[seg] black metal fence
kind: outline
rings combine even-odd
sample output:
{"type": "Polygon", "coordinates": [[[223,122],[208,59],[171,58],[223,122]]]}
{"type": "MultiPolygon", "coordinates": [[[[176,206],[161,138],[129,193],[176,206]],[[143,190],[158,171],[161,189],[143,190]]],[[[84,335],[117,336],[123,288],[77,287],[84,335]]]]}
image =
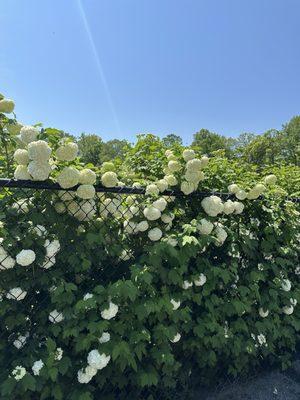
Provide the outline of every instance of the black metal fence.
{"type": "MultiPolygon", "coordinates": [[[[5,364],[8,368],[17,351],[25,346],[40,346],[43,340],[43,333],[38,325],[45,304],[51,303],[50,298],[49,287],[55,288],[61,278],[81,284],[88,289],[90,283],[99,280],[104,284],[114,280],[116,276],[127,277],[130,260],[135,259],[143,251],[144,239],[134,233],[135,227],[129,223],[144,199],[145,188],[123,187],[107,188],[96,186],[96,200],[80,200],[76,195],[76,187],[66,190],[54,183],[0,179],[0,226],[4,233],[0,246],[0,297],[16,300],[1,320],[0,340],[13,348],[11,360],[6,359],[5,364]],[[52,279],[52,267],[63,260],[65,247],[68,247],[69,264],[76,267],[62,271],[52,279]],[[22,250],[37,246],[43,249],[36,260],[41,267],[30,267],[36,254],[29,253],[22,254],[22,250]],[[76,266],[78,261],[87,265],[86,273],[77,272],[76,266]],[[80,260],[80,253],[85,245],[84,253],[89,252],[90,257],[80,260]],[[88,239],[83,243],[80,234],[85,232],[88,225],[88,239]],[[15,268],[15,274],[10,274],[10,270],[17,265],[26,268],[28,273],[24,275],[23,268],[15,268]],[[108,272],[105,263],[110,263],[112,267],[108,272]],[[22,289],[19,288],[21,279],[22,289]],[[119,268],[112,268],[116,264],[119,268]]],[[[195,211],[199,210],[200,200],[209,195],[217,195],[224,200],[234,198],[233,194],[216,192],[193,192],[190,197],[197,200],[195,211]]],[[[166,399],[167,395],[148,389],[139,395],[139,399],[166,399]]],[[[183,193],[177,190],[168,190],[161,194],[168,200],[174,197],[184,197],[183,193]]],[[[120,399],[121,393],[105,393],[101,390],[101,397],[120,399]]],[[[173,398],[188,398],[188,392],[179,394],[178,390],[168,395],[173,398]]],[[[7,377],[8,371],[1,366],[0,383],[7,377]]],[[[187,374],[186,381],[180,383],[181,388],[189,388],[189,378],[187,374]]],[[[62,315],[54,313],[51,317],[53,323],[60,319],[62,315]]],[[[291,201],[300,203],[300,198],[287,198],[291,201]]]]}

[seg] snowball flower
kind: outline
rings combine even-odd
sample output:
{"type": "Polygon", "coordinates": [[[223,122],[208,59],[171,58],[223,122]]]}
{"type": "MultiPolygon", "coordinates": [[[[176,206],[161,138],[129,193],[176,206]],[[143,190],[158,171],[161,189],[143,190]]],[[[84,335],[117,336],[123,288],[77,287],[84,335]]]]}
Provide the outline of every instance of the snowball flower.
{"type": "Polygon", "coordinates": [[[247,194],[247,199],[252,200],[257,199],[260,195],[261,193],[257,190],[254,189],[256,188],[252,188],[252,190],[251,188],[247,194]]]}
{"type": "Polygon", "coordinates": [[[10,256],[9,255],[1,246],[0,249],[0,270],[4,270],[13,268],[15,265],[15,260],[10,256]]]}
{"type": "Polygon", "coordinates": [[[18,349],[20,349],[26,344],[27,338],[29,335],[27,334],[25,335],[19,335],[17,339],[13,342],[13,345],[18,349]]]}
{"type": "Polygon", "coordinates": [[[228,190],[229,192],[234,194],[238,192],[240,190],[237,184],[232,184],[228,186],[228,190]]]}
{"type": "Polygon", "coordinates": [[[201,204],[205,212],[209,215],[213,217],[214,217],[223,212],[224,206],[222,202],[221,198],[213,195],[212,196],[206,197],[201,201],[201,204]]]}
{"type": "Polygon", "coordinates": [[[246,191],[245,191],[241,189],[239,190],[235,193],[235,195],[239,200],[243,200],[247,198],[247,194],[246,191]]]}
{"type": "Polygon", "coordinates": [[[148,232],[148,236],[151,241],[157,241],[161,239],[162,235],[162,231],[158,228],[154,228],[152,229],[148,232]]]}
{"type": "Polygon", "coordinates": [[[194,150],[190,149],[185,149],[182,154],[183,157],[186,162],[195,158],[195,154],[194,150]]]}
{"type": "Polygon", "coordinates": [[[173,220],[174,219],[174,215],[172,214],[162,214],[161,217],[162,222],[167,223],[165,224],[170,224],[173,220]]]}
{"type": "Polygon", "coordinates": [[[181,164],[177,161],[173,160],[170,160],[168,163],[168,167],[170,171],[171,172],[175,172],[180,171],[181,168],[181,164]]]}
{"type": "Polygon", "coordinates": [[[216,228],[215,233],[217,240],[219,244],[223,244],[225,241],[228,235],[224,228],[222,226],[218,225],[216,228]]]}
{"type": "Polygon", "coordinates": [[[86,293],[83,298],[84,301],[88,301],[86,300],[93,298],[93,294],[89,293],[86,293]]]}
{"type": "Polygon", "coordinates": [[[259,308],[259,313],[260,317],[265,318],[269,315],[269,310],[264,310],[263,308],[259,308]]]}
{"type": "Polygon", "coordinates": [[[20,131],[20,138],[23,143],[28,144],[36,140],[39,133],[39,130],[36,128],[32,126],[23,126],[20,131]]]}
{"type": "Polygon", "coordinates": [[[58,347],[55,352],[54,357],[54,358],[56,361],[60,361],[61,360],[63,355],[63,351],[62,348],[58,347]]]}
{"type": "Polygon", "coordinates": [[[209,221],[205,219],[201,219],[199,224],[197,224],[197,227],[201,234],[209,235],[212,231],[214,227],[214,225],[209,221]]]}
{"type": "Polygon", "coordinates": [[[51,149],[45,140],[38,140],[38,141],[34,141],[28,144],[28,155],[30,159],[38,162],[41,163],[49,160],[51,153],[51,149]]]}
{"type": "Polygon", "coordinates": [[[195,158],[190,160],[186,163],[186,168],[187,170],[196,171],[201,169],[202,165],[201,160],[195,158]]]}
{"type": "Polygon", "coordinates": [[[241,214],[243,212],[244,208],[244,204],[240,202],[234,201],[236,202],[232,202],[234,203],[235,211],[234,213],[237,214],[241,214]]]}
{"type": "Polygon", "coordinates": [[[0,100],[0,113],[8,113],[8,114],[13,112],[15,105],[14,101],[9,99],[8,99],[5,98],[0,100]]]}
{"type": "Polygon", "coordinates": [[[266,344],[266,338],[263,334],[259,334],[257,337],[257,339],[260,345],[266,344]]]}
{"type": "Polygon", "coordinates": [[[266,176],[264,179],[265,184],[268,185],[274,185],[276,183],[277,179],[277,177],[273,174],[266,176]]]}
{"type": "Polygon", "coordinates": [[[158,188],[160,192],[165,192],[163,191],[167,190],[168,186],[168,183],[166,179],[162,179],[160,180],[155,183],[158,188]]]}
{"type": "Polygon", "coordinates": [[[24,367],[20,366],[16,366],[14,370],[12,372],[13,377],[14,375],[15,380],[19,381],[20,380],[24,377],[26,373],[26,369],[24,367]]]}
{"type": "Polygon", "coordinates": [[[95,349],[95,350],[90,351],[87,358],[88,365],[98,370],[100,370],[106,367],[109,362],[111,357],[104,354],[100,354],[98,350],[95,349]]]}
{"type": "Polygon", "coordinates": [[[28,151],[24,149],[17,149],[14,153],[14,160],[15,160],[17,164],[22,165],[26,165],[30,162],[29,161],[28,151]]]}
{"type": "Polygon", "coordinates": [[[33,231],[40,237],[42,237],[46,235],[47,233],[47,231],[45,227],[41,225],[37,224],[39,225],[35,225],[37,226],[33,228],[33,231]]]}
{"type": "Polygon", "coordinates": [[[206,156],[202,156],[200,160],[201,162],[201,168],[203,168],[207,166],[209,162],[209,158],[206,156]]]}
{"type": "Polygon", "coordinates": [[[180,307],[181,303],[180,301],[177,302],[173,299],[170,300],[170,301],[173,307],[173,310],[176,310],[180,307]]]}
{"type": "Polygon", "coordinates": [[[193,283],[186,280],[183,282],[182,288],[185,290],[186,290],[194,285],[193,284],[193,283]]]}
{"type": "Polygon", "coordinates": [[[101,313],[102,318],[108,320],[109,320],[115,317],[118,312],[118,306],[115,304],[111,302],[110,303],[108,308],[103,310],[101,313]]]}
{"type": "Polygon", "coordinates": [[[178,243],[177,239],[170,237],[167,239],[167,243],[173,247],[175,247],[179,244],[178,243]]]}
{"type": "Polygon", "coordinates": [[[52,257],[50,258],[46,260],[45,260],[41,266],[41,268],[45,269],[49,269],[50,268],[54,265],[55,265],[56,260],[55,257],[52,257]]]}
{"type": "Polygon", "coordinates": [[[58,175],[57,180],[58,183],[63,189],[70,188],[77,185],[79,183],[79,179],[80,175],[78,170],[72,167],[64,167],[64,168],[60,174],[58,175]]]}
{"type": "Polygon", "coordinates": [[[10,289],[6,296],[8,298],[6,299],[11,299],[19,301],[24,299],[27,293],[27,292],[22,290],[20,287],[15,287],[17,288],[10,289]]]}
{"type": "Polygon", "coordinates": [[[290,298],[290,303],[295,307],[297,304],[297,300],[292,298],[290,298]]]}
{"type": "Polygon", "coordinates": [[[174,337],[174,338],[170,340],[172,343],[177,343],[181,338],[181,337],[180,333],[177,333],[174,337]]]}
{"type": "Polygon", "coordinates": [[[78,382],[82,384],[86,384],[90,382],[92,378],[96,375],[97,371],[97,369],[93,367],[89,366],[88,366],[84,369],[82,369],[78,371],[77,376],[78,382]]]}
{"type": "Polygon", "coordinates": [[[55,309],[51,313],[50,311],[49,317],[49,321],[53,323],[59,323],[64,320],[64,318],[63,314],[55,309]]]}
{"type": "Polygon", "coordinates": [[[70,142],[71,143],[67,143],[59,147],[56,151],[56,157],[58,160],[65,161],[72,161],[77,157],[78,151],[78,146],[76,143],[70,142]]]}
{"type": "Polygon", "coordinates": [[[293,305],[289,305],[291,306],[286,306],[282,308],[283,313],[285,313],[287,315],[291,315],[293,313],[294,309],[293,305]]]}
{"type": "Polygon", "coordinates": [[[204,180],[205,176],[204,174],[200,169],[199,171],[187,170],[185,173],[184,177],[187,181],[191,183],[196,183],[197,185],[200,181],[204,180]]]}
{"type": "Polygon", "coordinates": [[[260,184],[256,184],[253,189],[254,190],[260,193],[260,194],[264,192],[266,189],[265,185],[258,183],[260,184]]]}
{"type": "Polygon", "coordinates": [[[118,179],[116,173],[111,171],[108,171],[103,174],[101,178],[101,183],[102,181],[103,186],[108,187],[113,187],[117,185],[118,181],[118,179]]]}
{"type": "Polygon", "coordinates": [[[195,189],[195,187],[193,183],[184,181],[181,184],[181,191],[186,195],[188,195],[192,193],[195,189]]]}
{"type": "Polygon", "coordinates": [[[80,185],[77,190],[77,196],[83,199],[90,199],[94,197],[96,192],[95,193],[95,189],[93,185],[83,184],[85,185],[80,185]]]}
{"type": "Polygon", "coordinates": [[[171,174],[169,174],[165,176],[164,179],[165,180],[166,180],[169,186],[173,186],[177,185],[178,182],[175,176],[171,174]]]}
{"type": "Polygon", "coordinates": [[[96,176],[95,172],[90,169],[84,169],[80,171],[79,176],[79,183],[82,184],[87,185],[91,185],[95,184],[96,180],[96,176]]]}
{"type": "Polygon", "coordinates": [[[35,361],[32,367],[33,374],[36,376],[38,376],[40,374],[40,370],[43,368],[44,364],[42,360],[37,360],[39,361],[35,361]]]}
{"type": "Polygon", "coordinates": [[[199,279],[194,280],[195,287],[196,286],[202,286],[206,283],[207,279],[205,275],[202,273],[201,273],[198,278],[199,279]]]}
{"type": "Polygon", "coordinates": [[[56,239],[52,241],[51,242],[47,239],[44,244],[44,246],[46,249],[46,253],[47,257],[51,258],[52,257],[56,255],[60,249],[60,244],[58,240],[56,239]]]}
{"type": "Polygon", "coordinates": [[[17,254],[16,259],[17,264],[21,265],[22,266],[27,266],[31,264],[35,261],[36,255],[34,251],[32,250],[23,250],[17,254]]]}
{"type": "Polygon", "coordinates": [[[14,173],[14,178],[18,180],[30,180],[31,178],[31,177],[27,169],[27,166],[23,165],[18,165],[15,170],[14,173]]]}
{"type": "Polygon", "coordinates": [[[28,166],[28,171],[32,178],[37,181],[42,181],[47,180],[51,171],[51,167],[49,163],[45,162],[31,161],[28,166]]]}
{"type": "Polygon", "coordinates": [[[143,212],[145,217],[149,220],[152,221],[159,219],[161,216],[161,211],[158,209],[152,206],[148,206],[150,207],[146,207],[143,212]]]}
{"type": "Polygon", "coordinates": [[[110,341],[110,334],[107,332],[103,332],[100,338],[98,339],[101,344],[106,343],[110,341]]]}
{"type": "Polygon", "coordinates": [[[167,205],[167,201],[162,197],[158,199],[159,200],[154,201],[152,205],[156,208],[160,210],[161,212],[164,211],[167,205]]]}
{"type": "Polygon", "coordinates": [[[147,195],[158,195],[159,193],[159,189],[156,184],[151,184],[147,185],[145,193],[147,195]]]}
{"type": "Polygon", "coordinates": [[[142,232],[146,231],[149,227],[149,225],[147,221],[145,220],[140,222],[136,225],[138,226],[136,227],[138,231],[142,232]]]}
{"type": "Polygon", "coordinates": [[[281,288],[285,291],[287,292],[290,291],[291,287],[291,282],[287,279],[283,279],[281,284],[281,288]]]}
{"type": "Polygon", "coordinates": [[[227,215],[232,214],[235,210],[235,206],[234,202],[230,201],[232,200],[226,200],[228,201],[224,202],[224,208],[223,212],[227,215]]]}

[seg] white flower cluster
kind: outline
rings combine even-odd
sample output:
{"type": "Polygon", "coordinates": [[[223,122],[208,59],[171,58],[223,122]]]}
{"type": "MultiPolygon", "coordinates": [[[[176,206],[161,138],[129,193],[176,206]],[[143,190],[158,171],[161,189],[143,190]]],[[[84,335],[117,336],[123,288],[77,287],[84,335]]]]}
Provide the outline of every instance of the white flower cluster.
{"type": "Polygon", "coordinates": [[[23,348],[27,341],[28,336],[29,338],[29,334],[28,332],[24,335],[20,335],[14,340],[13,345],[18,349],[19,349],[23,348]]]}
{"type": "Polygon", "coordinates": [[[56,309],[51,312],[50,311],[49,317],[49,321],[53,323],[59,323],[64,320],[64,316],[62,312],[58,312],[56,309]]]}
{"type": "Polygon", "coordinates": [[[34,262],[36,258],[36,255],[34,251],[29,249],[25,249],[27,250],[23,250],[17,254],[16,259],[17,264],[21,265],[22,266],[28,266],[34,262]]]}
{"type": "Polygon", "coordinates": [[[13,268],[15,266],[15,262],[14,258],[11,257],[4,248],[3,246],[0,246],[0,271],[3,270],[5,270],[13,268]]]}
{"type": "Polygon", "coordinates": [[[115,304],[111,302],[109,302],[109,307],[101,312],[101,317],[104,319],[109,320],[115,317],[118,312],[118,306],[115,304]]]}
{"type": "Polygon", "coordinates": [[[41,359],[39,360],[34,362],[33,367],[32,365],[32,370],[34,375],[37,376],[41,373],[40,372],[44,365],[43,361],[41,359]]]}
{"type": "Polygon", "coordinates": [[[16,366],[12,372],[12,374],[15,379],[15,380],[19,381],[19,380],[23,379],[23,378],[26,374],[26,369],[24,367],[20,366],[16,366]]]}
{"type": "Polygon", "coordinates": [[[15,287],[17,288],[10,289],[8,293],[6,295],[7,299],[11,299],[19,301],[24,299],[27,293],[27,292],[22,290],[20,287],[15,287]]]}
{"type": "Polygon", "coordinates": [[[95,349],[90,351],[87,357],[87,361],[88,365],[86,368],[79,370],[77,376],[79,384],[80,383],[85,384],[89,383],[92,378],[97,374],[98,370],[105,368],[108,364],[111,358],[110,355],[107,355],[103,353],[101,355],[97,349],[95,349]]]}
{"type": "Polygon", "coordinates": [[[55,155],[58,160],[63,161],[74,161],[78,154],[78,146],[77,144],[72,142],[70,142],[60,145],[56,151],[55,155]]]}
{"type": "Polygon", "coordinates": [[[5,98],[1,95],[0,96],[0,113],[6,113],[8,114],[13,112],[14,110],[15,104],[13,100],[5,98]]]}
{"type": "Polygon", "coordinates": [[[202,286],[206,283],[207,279],[207,277],[202,273],[200,273],[200,274],[195,280],[191,282],[192,281],[185,280],[182,285],[182,287],[185,291],[186,290],[193,286],[193,283],[196,286],[202,286]]]}
{"type": "Polygon", "coordinates": [[[169,340],[173,343],[176,343],[180,341],[181,337],[181,335],[182,334],[178,333],[171,339],[169,340]]]}
{"type": "Polygon", "coordinates": [[[241,203],[236,201],[232,202],[231,200],[227,200],[227,201],[223,203],[220,197],[214,195],[210,195],[212,196],[206,197],[201,201],[201,204],[205,212],[210,216],[215,217],[220,214],[224,213],[227,215],[234,213],[235,214],[240,214],[242,213],[244,209],[244,205],[241,203]]]}

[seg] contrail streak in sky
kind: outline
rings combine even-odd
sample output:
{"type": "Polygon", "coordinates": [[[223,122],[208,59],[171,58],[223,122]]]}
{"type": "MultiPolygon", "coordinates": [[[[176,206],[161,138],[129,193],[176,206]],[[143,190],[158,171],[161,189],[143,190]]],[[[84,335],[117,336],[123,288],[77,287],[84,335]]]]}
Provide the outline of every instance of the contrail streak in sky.
{"type": "Polygon", "coordinates": [[[81,0],[77,0],[79,11],[91,48],[97,67],[100,77],[102,83],[104,88],[107,99],[115,124],[119,136],[121,135],[121,131],[119,122],[113,102],[111,94],[108,85],[102,65],[93,37],[86,15],[81,0]]]}

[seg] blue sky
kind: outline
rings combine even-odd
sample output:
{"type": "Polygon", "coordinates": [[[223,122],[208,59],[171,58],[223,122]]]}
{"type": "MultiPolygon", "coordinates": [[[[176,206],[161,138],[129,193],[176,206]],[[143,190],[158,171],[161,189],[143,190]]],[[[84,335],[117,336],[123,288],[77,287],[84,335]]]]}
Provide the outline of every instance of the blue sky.
{"type": "Polygon", "coordinates": [[[293,116],[300,113],[300,0],[41,0],[2,0],[0,10],[0,91],[16,100],[16,110],[19,120],[24,123],[43,122],[45,126],[57,127],[77,135],[82,132],[99,134],[105,141],[114,138],[125,138],[132,141],[137,133],[151,132],[163,136],[169,133],[180,134],[187,145],[197,130],[204,127],[222,134],[235,136],[244,131],[260,133],[270,128],[278,128],[293,116]]]}

